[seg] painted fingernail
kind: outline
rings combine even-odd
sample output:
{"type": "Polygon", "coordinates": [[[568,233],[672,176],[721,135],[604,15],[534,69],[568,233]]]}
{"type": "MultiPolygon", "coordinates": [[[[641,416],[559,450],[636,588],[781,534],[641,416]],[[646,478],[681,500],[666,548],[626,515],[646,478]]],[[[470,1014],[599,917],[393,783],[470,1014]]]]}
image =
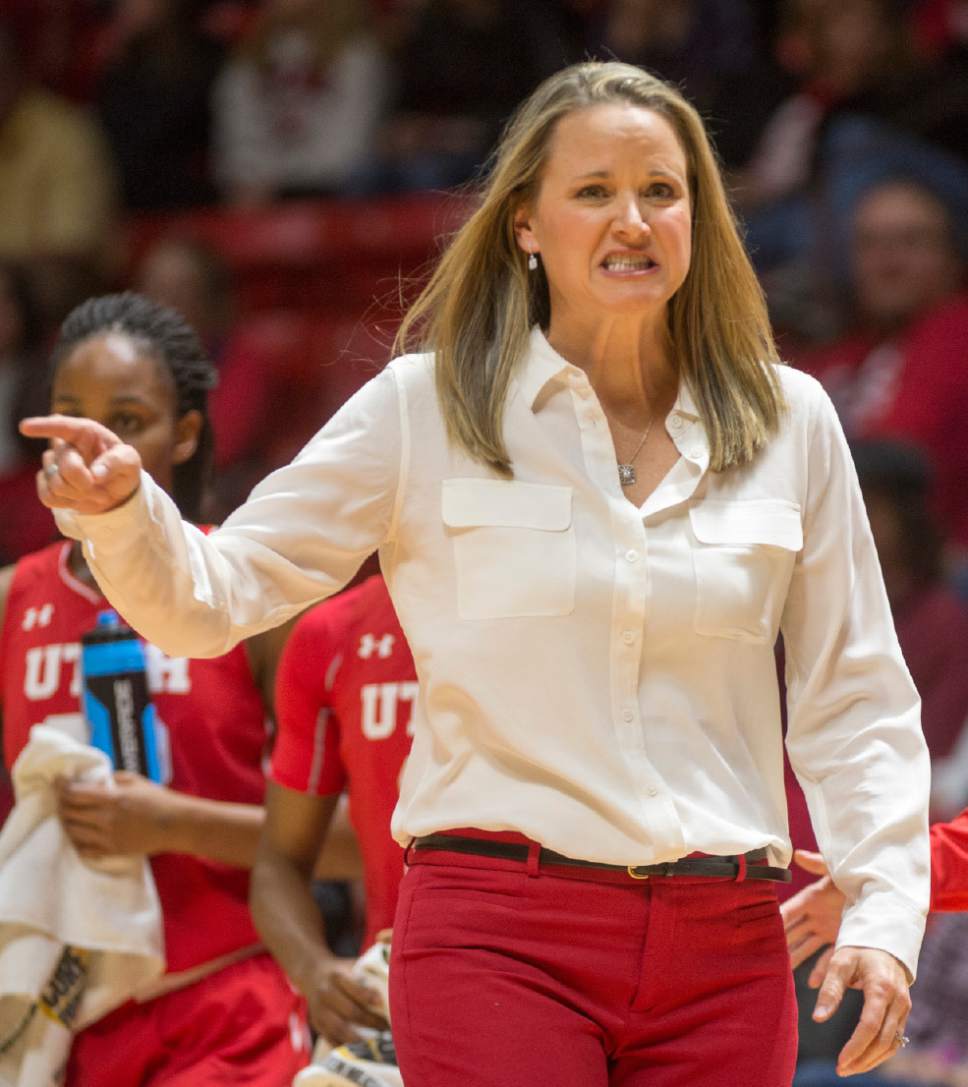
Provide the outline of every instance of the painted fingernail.
{"type": "Polygon", "coordinates": [[[98,478],[103,478],[107,473],[107,468],[103,465],[97,464],[92,467],[92,474],[98,478]]]}

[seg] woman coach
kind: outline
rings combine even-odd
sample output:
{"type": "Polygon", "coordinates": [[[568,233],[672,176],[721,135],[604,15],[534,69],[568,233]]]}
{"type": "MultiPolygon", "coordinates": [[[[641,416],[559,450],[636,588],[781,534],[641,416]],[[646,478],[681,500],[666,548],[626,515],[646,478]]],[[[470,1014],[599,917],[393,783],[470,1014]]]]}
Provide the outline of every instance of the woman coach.
{"type": "Polygon", "coordinates": [[[55,417],[25,423],[24,432],[53,439],[38,489],[77,538],[108,597],[143,634],[170,653],[216,654],[340,588],[375,547],[421,678],[413,746],[392,828],[412,864],[400,892],[391,975],[393,1027],[405,1079],[435,1087],[518,1087],[543,1079],[563,1087],[789,1084],[795,1054],[794,993],[773,886],[789,857],[773,642],[782,628],[787,650],[790,752],[837,880],[850,901],[828,982],[865,988],[865,1015],[841,1057],[844,1072],[873,1067],[899,1045],[928,900],[927,765],[915,693],[899,652],[850,458],[829,402],[813,381],[778,365],[761,295],[740,242],[701,121],[676,91],[632,66],[592,62],[561,71],[535,91],[505,133],[478,209],[453,241],[401,332],[424,352],[399,358],[344,406],[290,466],[273,475],[210,537],[184,524],[125,444],[98,424],[55,417]]]}

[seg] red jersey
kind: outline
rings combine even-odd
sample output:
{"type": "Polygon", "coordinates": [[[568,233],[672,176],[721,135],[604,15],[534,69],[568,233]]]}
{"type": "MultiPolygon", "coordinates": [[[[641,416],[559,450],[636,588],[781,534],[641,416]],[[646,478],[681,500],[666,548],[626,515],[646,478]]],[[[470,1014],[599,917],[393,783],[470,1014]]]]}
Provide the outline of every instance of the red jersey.
{"type": "MultiPolygon", "coordinates": [[[[148,682],[159,720],[163,748],[170,749],[170,786],[178,792],[234,803],[261,804],[264,796],[263,760],[266,744],[266,716],[260,693],[253,679],[244,647],[207,661],[169,658],[154,646],[146,645],[148,682]]],[[[3,721],[4,761],[9,768],[27,741],[30,727],[60,714],[81,713],[80,635],[95,626],[97,613],[109,606],[99,592],[75,578],[67,565],[71,543],[60,542],[23,558],[16,564],[0,638],[0,715],[3,721]]],[[[259,941],[248,911],[248,871],[182,854],[160,854],[150,859],[163,911],[167,970],[175,973],[259,941]]]]}
{"type": "Polygon", "coordinates": [[[968,297],[963,295],[941,305],[915,321],[892,341],[884,342],[864,333],[852,336],[800,359],[798,365],[821,381],[834,402],[848,438],[884,438],[912,442],[929,454],[935,470],[935,498],[937,511],[948,534],[964,545],[968,544],[968,499],[963,482],[968,471],[968,354],[964,348],[968,337],[968,297]]]}
{"type": "Polygon", "coordinates": [[[376,575],[357,587],[310,610],[296,625],[283,652],[276,683],[277,734],[269,776],[281,786],[304,793],[332,796],[348,787],[351,820],[358,837],[363,858],[367,909],[365,946],[369,945],[378,930],[392,926],[403,865],[403,852],[390,836],[390,819],[398,797],[400,773],[411,746],[411,712],[418,690],[413,660],[382,578],[376,575]]]}
{"type": "Polygon", "coordinates": [[[968,808],[949,823],[931,826],[931,858],[932,880],[931,911],[968,911],[968,808]]]}

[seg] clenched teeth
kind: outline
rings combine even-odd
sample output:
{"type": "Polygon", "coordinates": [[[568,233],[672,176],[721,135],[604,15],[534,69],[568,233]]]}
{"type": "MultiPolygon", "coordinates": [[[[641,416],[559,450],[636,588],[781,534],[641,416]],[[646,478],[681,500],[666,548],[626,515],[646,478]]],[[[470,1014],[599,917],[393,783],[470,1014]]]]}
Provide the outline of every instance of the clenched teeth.
{"type": "Polygon", "coordinates": [[[626,257],[609,257],[602,263],[607,270],[627,271],[644,270],[654,266],[655,262],[646,257],[626,257]]]}

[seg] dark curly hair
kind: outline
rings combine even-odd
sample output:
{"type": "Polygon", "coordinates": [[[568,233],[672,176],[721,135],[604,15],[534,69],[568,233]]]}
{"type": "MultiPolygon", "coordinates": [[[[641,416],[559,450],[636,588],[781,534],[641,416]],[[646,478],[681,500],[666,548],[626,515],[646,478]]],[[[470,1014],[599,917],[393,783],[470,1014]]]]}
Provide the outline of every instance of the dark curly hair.
{"type": "Polygon", "coordinates": [[[199,521],[202,517],[203,504],[213,471],[214,435],[208,412],[208,392],[217,384],[217,371],[196,334],[178,313],[133,291],[91,298],[77,306],[64,320],[52,354],[52,375],[75,347],[92,337],[110,332],[120,332],[130,337],[146,353],[163,364],[172,377],[176,398],[176,413],[179,418],[192,409],[199,411],[203,420],[198,446],[192,457],[173,469],[173,497],[182,515],[188,520],[199,521]]]}

